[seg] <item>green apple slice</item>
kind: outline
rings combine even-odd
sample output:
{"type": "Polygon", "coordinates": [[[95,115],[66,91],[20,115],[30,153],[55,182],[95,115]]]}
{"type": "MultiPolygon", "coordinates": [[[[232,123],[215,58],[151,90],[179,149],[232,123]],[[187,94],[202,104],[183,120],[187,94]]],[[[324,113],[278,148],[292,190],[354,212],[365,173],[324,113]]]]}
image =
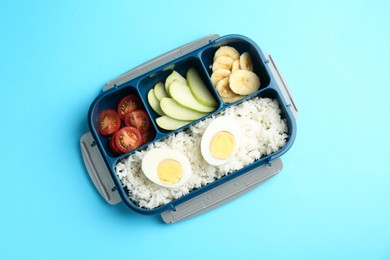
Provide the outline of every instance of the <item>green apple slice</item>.
{"type": "Polygon", "coordinates": [[[171,98],[163,98],[160,102],[160,106],[163,112],[168,116],[174,119],[186,121],[190,121],[198,119],[208,114],[206,113],[202,113],[182,106],[175,101],[171,98]]]}
{"type": "Polygon", "coordinates": [[[194,97],[191,92],[190,88],[177,80],[174,80],[170,85],[169,89],[171,96],[176,102],[185,107],[195,110],[199,112],[207,113],[211,112],[215,110],[215,108],[208,106],[206,106],[198,102],[194,97]]]}
{"type": "Polygon", "coordinates": [[[154,93],[156,97],[159,101],[164,97],[168,97],[168,95],[166,91],[165,86],[163,82],[161,82],[157,83],[154,87],[154,93]]]}
{"type": "Polygon", "coordinates": [[[175,70],[166,78],[165,85],[166,91],[169,95],[169,87],[171,83],[175,80],[179,80],[177,81],[184,83],[182,84],[187,84],[187,83],[186,79],[182,76],[176,71],[175,70]]]}
{"type": "Polygon", "coordinates": [[[153,89],[152,89],[148,92],[147,97],[149,104],[155,112],[161,116],[165,115],[164,114],[164,113],[161,109],[159,100],[156,97],[153,89]]]}
{"type": "Polygon", "coordinates": [[[206,85],[202,80],[199,74],[196,70],[196,69],[192,67],[187,71],[187,75],[186,76],[188,85],[193,95],[198,102],[206,106],[207,106],[215,108],[219,105],[215,99],[209,90],[206,85]]]}
{"type": "Polygon", "coordinates": [[[161,128],[167,130],[175,130],[181,127],[190,123],[192,121],[188,121],[178,120],[174,119],[165,115],[164,116],[158,117],[156,120],[157,125],[161,128]]]}

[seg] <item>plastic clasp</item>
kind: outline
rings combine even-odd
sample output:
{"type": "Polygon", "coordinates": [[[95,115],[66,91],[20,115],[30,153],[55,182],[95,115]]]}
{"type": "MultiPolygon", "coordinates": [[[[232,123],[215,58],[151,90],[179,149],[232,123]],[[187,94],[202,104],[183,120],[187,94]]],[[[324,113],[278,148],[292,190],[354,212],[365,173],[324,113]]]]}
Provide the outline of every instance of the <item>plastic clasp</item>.
{"type": "Polygon", "coordinates": [[[271,71],[276,80],[281,92],[287,103],[287,105],[291,110],[294,117],[297,118],[298,114],[298,109],[295,103],[290,90],[287,84],[277,66],[272,58],[272,56],[267,53],[263,52],[266,57],[268,62],[265,62],[268,64],[271,71]]]}
{"type": "Polygon", "coordinates": [[[120,202],[121,200],[113,180],[112,179],[106,165],[98,148],[96,145],[94,145],[95,142],[90,132],[89,132],[81,136],[80,143],[83,159],[89,175],[95,186],[101,195],[109,204],[114,205],[120,202]]]}

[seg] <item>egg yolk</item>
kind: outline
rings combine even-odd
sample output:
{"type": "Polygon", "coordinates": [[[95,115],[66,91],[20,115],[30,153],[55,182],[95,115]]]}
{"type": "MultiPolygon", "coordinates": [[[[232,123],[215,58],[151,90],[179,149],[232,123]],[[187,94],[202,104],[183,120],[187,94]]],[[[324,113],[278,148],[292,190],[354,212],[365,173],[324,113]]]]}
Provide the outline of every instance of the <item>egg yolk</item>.
{"type": "Polygon", "coordinates": [[[158,176],[162,182],[170,184],[174,184],[178,182],[181,178],[183,174],[183,168],[181,164],[175,160],[171,159],[165,159],[158,164],[157,168],[157,172],[158,176]]]}
{"type": "Polygon", "coordinates": [[[209,146],[210,152],[212,156],[218,159],[225,159],[229,158],[232,154],[234,150],[236,142],[234,136],[230,133],[226,131],[221,131],[216,134],[212,139],[209,146]]]}

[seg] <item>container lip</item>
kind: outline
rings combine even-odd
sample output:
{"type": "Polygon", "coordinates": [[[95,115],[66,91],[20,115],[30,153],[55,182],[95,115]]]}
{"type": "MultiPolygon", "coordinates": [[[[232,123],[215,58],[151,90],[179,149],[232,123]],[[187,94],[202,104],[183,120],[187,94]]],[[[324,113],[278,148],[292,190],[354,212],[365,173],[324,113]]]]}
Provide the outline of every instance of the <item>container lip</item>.
{"type": "MultiPolygon", "coordinates": [[[[176,206],[207,191],[212,189],[249,171],[278,158],[289,150],[295,141],[297,128],[296,124],[296,120],[290,109],[286,107],[287,118],[291,123],[291,130],[286,144],[279,150],[269,155],[263,157],[239,170],[228,174],[222,178],[214,181],[194,190],[187,194],[164,205],[151,209],[142,208],[134,203],[127,195],[127,188],[124,187],[116,174],[115,168],[118,161],[123,159],[133,152],[131,152],[114,158],[108,155],[105,150],[96,130],[94,126],[94,120],[93,113],[95,112],[96,106],[104,97],[114,93],[125,85],[131,84],[131,82],[137,82],[146,75],[142,75],[119,86],[113,87],[99,94],[92,102],[88,111],[88,123],[89,129],[110,172],[111,176],[118,188],[118,192],[122,200],[129,208],[138,213],[146,215],[152,215],[159,214],[170,209],[175,209],[176,206]]],[[[193,51],[192,53],[200,53],[207,48],[215,46],[227,40],[241,40],[247,42],[255,48],[264,63],[267,59],[264,53],[258,45],[251,39],[243,35],[237,34],[229,34],[220,37],[214,40],[210,41],[209,45],[203,46],[193,51]]],[[[275,78],[273,74],[268,66],[264,66],[270,78],[270,84],[262,90],[271,89],[276,92],[283,104],[279,105],[285,105],[286,101],[278,88],[275,78]]],[[[208,114],[206,117],[192,122],[195,123],[221,111],[219,107],[215,113],[208,114]]],[[[158,71],[166,65],[163,65],[147,73],[148,74],[158,71]]],[[[180,59],[184,57],[179,57],[174,60],[166,64],[173,64],[175,60],[180,59]]],[[[172,131],[169,135],[174,133],[176,131],[172,131]]],[[[179,131],[183,131],[182,127],[179,131]]]]}

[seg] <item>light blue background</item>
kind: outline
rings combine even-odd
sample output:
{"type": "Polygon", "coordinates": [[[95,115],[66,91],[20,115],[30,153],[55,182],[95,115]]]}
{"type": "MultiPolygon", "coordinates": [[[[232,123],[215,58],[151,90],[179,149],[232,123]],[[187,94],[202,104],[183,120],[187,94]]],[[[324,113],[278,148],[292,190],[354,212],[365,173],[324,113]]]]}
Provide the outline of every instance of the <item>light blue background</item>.
{"type": "Polygon", "coordinates": [[[362,1],[271,1],[37,1],[1,0],[0,5],[0,123],[1,181],[0,196],[0,259],[386,259],[390,259],[390,171],[389,167],[390,31],[390,0],[362,1]],[[280,174],[255,190],[224,206],[195,218],[172,225],[163,224],[159,217],[138,215],[121,204],[113,207],[105,203],[93,186],[83,165],[79,147],[79,138],[87,130],[87,112],[91,102],[99,93],[104,83],[129,69],[165,52],[210,33],[227,34],[236,33],[245,35],[256,41],[261,48],[272,54],[290,87],[299,108],[298,133],[295,144],[283,157],[284,169],[280,174]]]}

